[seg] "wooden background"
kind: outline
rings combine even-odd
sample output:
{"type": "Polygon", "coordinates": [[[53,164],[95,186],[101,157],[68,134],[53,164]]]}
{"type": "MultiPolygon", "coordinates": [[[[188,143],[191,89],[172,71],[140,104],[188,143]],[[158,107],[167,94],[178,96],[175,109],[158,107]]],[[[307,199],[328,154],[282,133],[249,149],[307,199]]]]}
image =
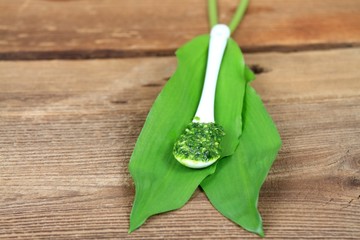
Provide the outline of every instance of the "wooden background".
{"type": "MultiPolygon", "coordinates": [[[[127,234],[134,187],[127,168],[132,149],[154,99],[176,68],[175,49],[194,37],[207,32],[206,1],[104,0],[0,0],[0,239],[95,239],[102,238],[125,239],[202,239],[257,238],[223,217],[214,209],[201,191],[197,190],[188,204],[182,209],[153,217],[140,229],[131,235],[127,234]]],[[[263,216],[265,232],[268,239],[308,238],[313,239],[360,239],[360,0],[251,0],[249,11],[234,37],[244,51],[246,60],[257,73],[257,80],[253,83],[278,127],[283,140],[283,147],[260,193],[259,207],[263,216]]],[[[235,9],[238,0],[220,0],[220,19],[228,22],[235,9]]]]}

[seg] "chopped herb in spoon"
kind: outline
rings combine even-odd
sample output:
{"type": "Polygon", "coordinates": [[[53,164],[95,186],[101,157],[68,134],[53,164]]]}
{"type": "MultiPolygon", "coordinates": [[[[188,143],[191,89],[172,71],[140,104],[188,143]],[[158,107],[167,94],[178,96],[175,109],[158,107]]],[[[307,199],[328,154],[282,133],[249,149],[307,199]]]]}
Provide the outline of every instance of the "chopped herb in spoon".
{"type": "Polygon", "coordinates": [[[191,122],[186,128],[183,134],[179,138],[177,142],[175,143],[173,151],[175,158],[181,163],[186,166],[192,166],[195,168],[204,167],[204,165],[210,165],[218,159],[220,158],[221,154],[220,142],[225,134],[223,128],[219,125],[215,123],[203,123],[191,122]]]}

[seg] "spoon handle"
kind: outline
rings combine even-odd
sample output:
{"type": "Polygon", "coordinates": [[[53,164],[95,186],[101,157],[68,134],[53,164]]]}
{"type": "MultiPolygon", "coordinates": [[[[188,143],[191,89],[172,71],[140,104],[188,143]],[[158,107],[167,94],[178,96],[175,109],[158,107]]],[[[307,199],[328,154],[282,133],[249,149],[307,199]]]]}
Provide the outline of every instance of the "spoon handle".
{"type": "Polygon", "coordinates": [[[214,105],[215,99],[216,85],[220,68],[221,63],[229,36],[230,36],[230,30],[227,25],[221,24],[217,24],[211,29],[206,71],[205,79],[202,91],[201,98],[193,122],[200,122],[205,123],[214,122],[214,105]]]}

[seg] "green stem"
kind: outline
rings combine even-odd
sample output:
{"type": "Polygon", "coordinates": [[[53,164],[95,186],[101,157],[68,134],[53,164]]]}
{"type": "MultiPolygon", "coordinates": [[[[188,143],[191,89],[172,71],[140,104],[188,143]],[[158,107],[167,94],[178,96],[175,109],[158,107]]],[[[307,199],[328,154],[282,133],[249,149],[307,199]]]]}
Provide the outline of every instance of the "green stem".
{"type": "Polygon", "coordinates": [[[208,8],[209,20],[211,28],[215,25],[216,25],[218,21],[217,16],[217,1],[215,0],[208,0],[208,8]]]}
{"type": "MultiPolygon", "coordinates": [[[[250,0],[240,0],[240,2],[234,15],[229,25],[229,27],[232,34],[240,22],[243,17],[248,5],[249,1],[250,0]]],[[[209,1],[210,3],[210,0],[209,1]]],[[[210,6],[209,7],[210,9],[210,6]]]]}

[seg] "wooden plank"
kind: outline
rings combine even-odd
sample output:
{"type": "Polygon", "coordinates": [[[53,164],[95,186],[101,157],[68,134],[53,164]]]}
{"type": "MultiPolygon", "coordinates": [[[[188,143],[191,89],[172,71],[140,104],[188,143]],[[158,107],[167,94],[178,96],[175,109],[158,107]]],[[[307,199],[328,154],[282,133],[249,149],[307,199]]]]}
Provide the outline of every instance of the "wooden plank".
{"type": "MultiPolygon", "coordinates": [[[[186,0],[180,1],[164,0],[160,1],[150,0],[133,1],[129,0],[76,1],[40,0],[0,0],[0,58],[7,59],[65,58],[117,57],[143,55],[172,55],[175,49],[194,37],[208,32],[207,8],[206,1],[196,1],[186,0]]],[[[246,52],[269,50],[289,51],[303,49],[343,47],[359,45],[360,39],[360,0],[324,0],[320,1],[306,0],[292,0],[288,1],[278,0],[252,0],[247,14],[241,26],[233,36],[246,52]]],[[[238,0],[220,0],[220,18],[222,22],[228,22],[235,10],[238,0]]]]}
{"type": "MultiPolygon", "coordinates": [[[[127,168],[131,153],[152,102],[175,68],[176,59],[171,57],[110,60],[0,62],[0,238],[71,239],[75,238],[86,239],[110,238],[123,239],[199,239],[258,238],[238,227],[215,211],[202,192],[197,190],[192,199],[182,209],[153,217],[140,229],[131,235],[127,235],[128,221],[134,193],[134,187],[127,168]]],[[[283,139],[283,147],[261,191],[259,206],[263,216],[266,234],[270,238],[289,239],[293,238],[360,239],[360,143],[359,139],[360,129],[360,72],[358,66],[360,47],[349,50],[336,50],[295,53],[250,54],[246,56],[248,62],[263,70],[253,85],[261,95],[276,123],[283,139]]]]}

